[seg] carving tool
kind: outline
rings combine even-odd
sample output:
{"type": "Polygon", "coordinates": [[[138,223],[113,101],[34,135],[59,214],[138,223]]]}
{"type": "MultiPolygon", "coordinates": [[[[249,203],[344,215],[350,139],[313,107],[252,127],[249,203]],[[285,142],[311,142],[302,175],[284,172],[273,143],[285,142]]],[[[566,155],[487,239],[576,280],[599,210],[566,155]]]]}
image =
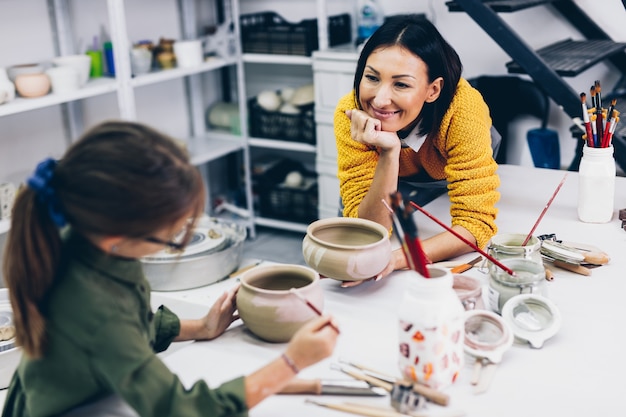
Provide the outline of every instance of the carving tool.
{"type": "Polygon", "coordinates": [[[464,264],[462,264],[452,268],[451,271],[452,274],[459,274],[465,272],[470,269],[476,264],[483,260],[482,256],[479,256],[475,258],[464,264]]]}
{"type": "Polygon", "coordinates": [[[411,200],[410,204],[431,219],[441,226],[456,237],[488,259],[492,262],[497,266],[512,276],[516,275],[514,271],[504,265],[492,256],[488,254],[473,243],[469,241],[458,233],[435,217],[420,206],[415,203],[411,200]]]}
{"type": "Polygon", "coordinates": [[[286,385],[278,394],[301,394],[324,395],[340,395],[363,396],[383,396],[387,395],[387,391],[378,387],[373,387],[369,384],[363,381],[357,380],[337,380],[315,379],[307,379],[295,378],[286,385]]]}

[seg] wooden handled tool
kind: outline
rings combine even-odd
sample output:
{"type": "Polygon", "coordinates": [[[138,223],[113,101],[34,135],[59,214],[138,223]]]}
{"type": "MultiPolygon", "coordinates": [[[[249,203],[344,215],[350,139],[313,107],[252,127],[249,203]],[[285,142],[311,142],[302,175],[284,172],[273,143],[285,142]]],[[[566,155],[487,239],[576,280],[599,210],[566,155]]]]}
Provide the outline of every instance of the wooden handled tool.
{"type": "Polygon", "coordinates": [[[316,401],[317,400],[306,399],[305,402],[328,408],[349,413],[370,417],[407,417],[407,414],[402,414],[392,410],[382,409],[378,407],[373,407],[365,405],[346,403],[331,403],[316,401]]]}
{"type": "Polygon", "coordinates": [[[287,384],[278,394],[309,394],[320,395],[322,391],[322,385],[320,379],[307,379],[295,378],[287,384]]]}

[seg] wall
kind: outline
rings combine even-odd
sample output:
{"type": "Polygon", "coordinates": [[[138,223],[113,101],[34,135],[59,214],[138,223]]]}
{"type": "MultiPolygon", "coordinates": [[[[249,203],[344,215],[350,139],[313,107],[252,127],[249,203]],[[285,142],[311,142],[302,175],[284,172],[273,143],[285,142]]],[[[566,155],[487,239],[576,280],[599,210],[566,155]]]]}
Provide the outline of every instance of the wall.
{"type": "MultiPolygon", "coordinates": [[[[21,181],[44,156],[60,156],[66,145],[62,128],[60,106],[0,118],[0,180],[21,181]]],[[[465,13],[449,13],[444,1],[434,0],[407,2],[380,0],[386,14],[413,12],[426,13],[458,52],[464,64],[464,76],[468,78],[484,74],[498,75],[507,73],[504,64],[510,60],[504,52],[465,13]]],[[[3,40],[0,67],[49,60],[54,54],[46,2],[39,0],[1,0],[0,5],[0,36],[3,40]]],[[[188,126],[184,116],[186,109],[181,79],[142,88],[136,94],[139,118],[173,135],[182,137],[187,134],[188,126]]],[[[132,24],[129,28],[130,40],[149,39],[156,41],[160,36],[179,37],[180,29],[173,0],[134,0],[127,2],[127,15],[132,24]]],[[[530,45],[537,48],[566,37],[581,39],[580,34],[561,20],[549,7],[539,7],[503,16],[510,25],[516,29],[530,45]]],[[[106,2],[102,0],[73,0],[71,4],[79,50],[84,49],[91,41],[92,36],[106,29],[106,2]]],[[[592,16],[615,40],[626,41],[626,12],[620,0],[604,0],[601,7],[597,7],[598,0],[576,0],[578,4],[592,16]]],[[[315,16],[316,4],[313,0],[241,0],[241,10],[245,13],[262,10],[275,10],[291,22],[315,16]]],[[[117,116],[115,94],[108,94],[103,96],[84,100],[83,109],[87,126],[105,119],[117,116]]],[[[559,131],[562,154],[562,164],[566,166],[573,157],[575,144],[568,131],[571,122],[563,112],[553,105],[549,126],[559,131]]],[[[586,91],[594,79],[601,79],[604,85],[610,85],[618,76],[610,66],[599,65],[568,80],[575,90],[586,91]]],[[[528,155],[524,156],[525,133],[531,121],[518,128],[519,163],[528,163],[528,155]]],[[[329,14],[344,10],[349,0],[336,1],[327,1],[329,14]]],[[[285,69],[285,76],[290,76],[290,71],[285,69]]]]}

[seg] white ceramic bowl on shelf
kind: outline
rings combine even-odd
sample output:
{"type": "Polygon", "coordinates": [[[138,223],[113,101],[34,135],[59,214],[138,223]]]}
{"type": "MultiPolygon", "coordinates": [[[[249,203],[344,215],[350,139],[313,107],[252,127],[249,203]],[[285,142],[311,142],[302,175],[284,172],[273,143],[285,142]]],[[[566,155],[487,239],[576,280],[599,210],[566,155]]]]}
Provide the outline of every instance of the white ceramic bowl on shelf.
{"type": "Polygon", "coordinates": [[[69,66],[75,69],[78,74],[79,82],[80,87],[84,86],[88,81],[91,69],[91,57],[87,55],[83,54],[77,54],[75,55],[70,55],[60,56],[52,59],[53,66],[60,67],[69,66]]]}

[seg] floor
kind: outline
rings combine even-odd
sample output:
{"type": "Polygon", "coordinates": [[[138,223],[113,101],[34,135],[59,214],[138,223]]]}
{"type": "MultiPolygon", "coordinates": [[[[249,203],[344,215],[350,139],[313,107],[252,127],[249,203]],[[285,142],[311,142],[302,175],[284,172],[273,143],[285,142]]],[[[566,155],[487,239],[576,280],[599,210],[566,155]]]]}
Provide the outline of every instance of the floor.
{"type": "Polygon", "coordinates": [[[244,243],[243,254],[243,260],[250,258],[283,263],[306,265],[302,255],[302,241],[305,234],[302,232],[295,232],[257,226],[256,229],[257,234],[255,239],[249,239],[244,243]]]}

